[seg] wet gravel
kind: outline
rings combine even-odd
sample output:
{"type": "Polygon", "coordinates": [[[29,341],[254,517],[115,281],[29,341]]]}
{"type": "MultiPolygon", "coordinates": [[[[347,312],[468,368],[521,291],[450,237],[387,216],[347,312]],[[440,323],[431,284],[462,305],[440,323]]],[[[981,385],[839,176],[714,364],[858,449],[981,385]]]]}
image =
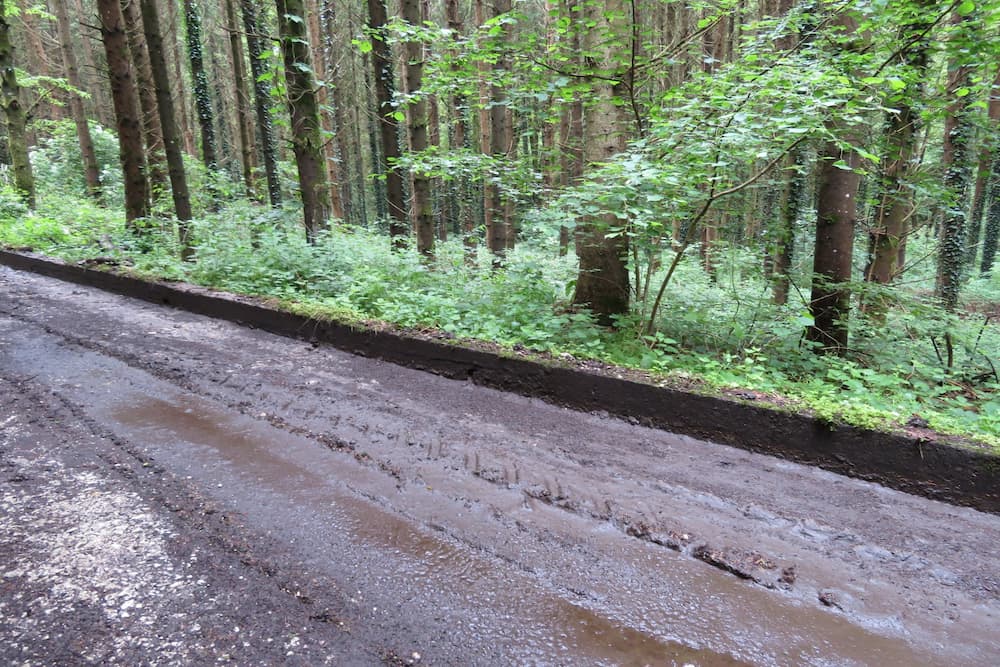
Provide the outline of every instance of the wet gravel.
{"type": "Polygon", "coordinates": [[[0,660],[33,664],[205,664],[229,659],[241,664],[359,664],[418,661],[429,664],[994,664],[1000,659],[999,519],[783,461],[441,378],[36,276],[0,269],[0,569],[0,660]]]}
{"type": "Polygon", "coordinates": [[[0,388],[0,662],[13,665],[142,664],[379,664],[394,651],[350,637],[351,612],[333,582],[313,578],[277,545],[248,529],[191,485],[166,474],[123,443],[88,424],[51,393],[42,393],[27,379],[2,378],[0,388]]]}

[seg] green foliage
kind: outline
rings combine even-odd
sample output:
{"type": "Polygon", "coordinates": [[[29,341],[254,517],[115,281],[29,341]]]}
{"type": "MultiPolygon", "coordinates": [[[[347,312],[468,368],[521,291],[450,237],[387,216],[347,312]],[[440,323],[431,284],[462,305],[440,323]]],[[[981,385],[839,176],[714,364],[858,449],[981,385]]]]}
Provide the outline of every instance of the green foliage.
{"type": "MultiPolygon", "coordinates": [[[[39,192],[54,193],[70,197],[84,197],[87,193],[83,162],[74,124],[71,120],[45,121],[36,123],[36,131],[41,135],[38,144],[31,153],[32,167],[39,192]]],[[[90,128],[102,185],[102,194],[108,207],[119,208],[124,206],[122,175],[118,154],[119,149],[116,134],[95,123],[91,123],[90,128]]]]}
{"type": "MultiPolygon", "coordinates": [[[[470,121],[460,147],[444,131],[441,145],[403,156],[395,167],[475,188],[489,181],[519,206],[519,244],[496,271],[485,252],[470,264],[459,241],[440,244],[433,264],[418,258],[410,247],[394,253],[385,238],[370,229],[338,226],[308,245],[302,237],[295,211],[263,209],[240,200],[233,182],[189,159],[187,167],[194,199],[196,261],[180,263],[169,201],[161,200],[141,239],[125,231],[122,220],[87,201],[73,126],[64,122],[42,128],[43,141],[33,156],[44,201],[32,214],[7,190],[0,190],[0,241],[70,257],[108,256],[142,274],[176,278],[277,299],[301,313],[375,320],[554,355],[596,359],[650,372],[655,379],[700,383],[709,391],[751,391],[827,419],[870,426],[903,425],[916,414],[935,428],[1000,443],[1000,379],[998,375],[1000,275],[966,285],[967,310],[950,315],[932,304],[937,245],[929,238],[935,216],[956,205],[942,186],[942,121],[954,97],[969,99],[983,130],[986,94],[1000,43],[981,36],[999,24],[997,1],[956,3],[958,14],[975,16],[982,34],[950,22],[951,7],[928,2],[818,2],[796,3],[787,15],[742,23],[731,59],[719,63],[698,34],[674,44],[648,24],[595,19],[588,3],[564,6],[523,3],[462,35],[432,22],[416,26],[395,20],[383,34],[358,34],[352,44],[367,55],[376,39],[425,43],[423,90],[397,94],[394,113],[402,121],[407,105],[432,94],[470,121]],[[870,211],[880,195],[876,172],[888,159],[884,120],[903,104],[916,110],[929,138],[923,166],[906,177],[915,201],[906,272],[892,288],[852,282],[851,350],[846,358],[816,357],[801,336],[811,319],[806,302],[814,211],[806,204],[800,214],[789,304],[771,303],[771,283],[762,266],[778,204],[766,205],[794,168],[805,175],[825,142],[858,150],[869,189],[860,206],[855,278],[863,271],[870,211]],[[569,307],[577,275],[576,258],[555,256],[559,229],[608,218],[604,233],[629,236],[634,309],[611,330],[596,326],[587,312],[569,307]],[[628,82],[617,103],[632,123],[628,150],[566,186],[542,177],[558,170],[566,149],[561,136],[545,146],[542,133],[557,131],[564,111],[577,101],[588,109],[595,84],[628,82]],[[480,87],[502,89],[520,139],[509,155],[485,155],[475,128],[477,113],[494,102],[480,98],[480,87]],[[919,68],[904,57],[901,30],[928,25],[929,65],[919,68]],[[944,74],[949,63],[978,67],[969,84],[948,92],[944,74]],[[720,235],[708,249],[713,267],[697,256],[700,229],[709,223],[720,235]],[[804,158],[794,165],[783,158],[793,145],[804,158]],[[651,303],[661,284],[664,296],[655,314],[651,303]],[[838,20],[847,16],[859,24],[851,31],[838,20]]],[[[754,3],[721,0],[673,7],[707,31],[729,16],[757,13],[754,3]]],[[[94,128],[111,210],[121,210],[121,185],[114,137],[94,128]]],[[[284,119],[285,84],[279,49],[273,44],[263,54],[277,119],[284,119]]],[[[298,187],[294,166],[285,163],[281,175],[285,191],[298,187]]],[[[641,22],[665,9],[635,4],[641,22]]]]}
{"type": "MultiPolygon", "coordinates": [[[[567,308],[576,270],[574,258],[554,256],[550,249],[559,218],[533,217],[534,234],[510,254],[504,270],[490,270],[491,258],[484,252],[472,266],[464,261],[464,248],[456,241],[441,244],[435,264],[429,265],[410,251],[392,252],[382,235],[364,228],[334,227],[311,246],[302,239],[296,211],[263,208],[239,200],[194,222],[196,261],[180,263],[174,225],[150,222],[141,249],[118,217],[84,199],[49,195],[37,213],[28,215],[10,190],[0,190],[0,244],[31,247],[71,259],[98,256],[113,258],[139,274],[186,280],[246,294],[277,298],[299,312],[357,320],[382,320],[411,329],[440,331],[450,336],[492,341],[509,348],[525,348],[561,359],[567,354],[644,370],[669,381],[703,382],[707,389],[750,391],[796,409],[808,409],[827,420],[881,428],[904,424],[915,414],[942,432],[967,434],[1000,445],[1000,384],[992,370],[1000,340],[996,324],[984,325],[984,316],[955,317],[927,304],[926,300],[900,294],[883,324],[856,317],[853,323],[854,355],[845,359],[814,356],[802,348],[801,336],[806,312],[802,300],[780,307],[770,304],[768,286],[755,252],[733,245],[721,253],[714,281],[693,257],[681,262],[654,334],[643,334],[640,314],[622,319],[614,330],[597,327],[588,313],[567,308]],[[954,354],[950,367],[943,353],[943,332],[951,332],[954,354]]],[[[991,304],[1000,301],[1000,278],[979,281],[969,293],[991,304]]]]}

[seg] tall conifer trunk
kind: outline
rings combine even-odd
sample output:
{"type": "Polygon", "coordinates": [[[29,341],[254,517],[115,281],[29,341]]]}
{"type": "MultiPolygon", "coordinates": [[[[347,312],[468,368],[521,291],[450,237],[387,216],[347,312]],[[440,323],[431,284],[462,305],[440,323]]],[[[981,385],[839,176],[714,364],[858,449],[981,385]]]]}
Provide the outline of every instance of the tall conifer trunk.
{"type": "Polygon", "coordinates": [[[25,111],[20,101],[20,87],[15,72],[14,51],[9,23],[6,14],[6,0],[0,0],[0,104],[3,108],[7,124],[8,144],[13,165],[15,186],[25,203],[32,209],[36,206],[35,182],[28,154],[27,121],[25,111]]]}
{"type": "Polygon", "coordinates": [[[134,229],[133,221],[149,216],[149,187],[144,168],[143,154],[144,150],[137,90],[134,78],[134,68],[131,59],[119,0],[97,0],[103,40],[108,66],[120,148],[120,159],[124,176],[126,220],[130,227],[134,229]]]}
{"type": "Polygon", "coordinates": [[[121,0],[122,9],[130,51],[134,65],[135,79],[142,120],[142,129],[146,150],[147,173],[154,196],[167,187],[167,169],[161,123],[156,101],[155,93],[147,47],[143,33],[139,0],[121,0]]]}
{"type": "Polygon", "coordinates": [[[254,91],[254,106],[258,139],[260,143],[260,153],[264,164],[269,200],[271,207],[279,207],[282,200],[280,184],[277,168],[277,149],[270,107],[271,88],[267,78],[262,55],[262,37],[259,31],[257,0],[241,0],[241,11],[244,25],[254,91]]]}
{"type": "MultiPolygon", "coordinates": [[[[907,235],[913,211],[913,202],[909,179],[913,172],[920,122],[919,111],[913,107],[923,96],[922,82],[927,72],[929,43],[923,35],[927,27],[926,18],[918,17],[916,21],[900,29],[900,38],[906,40],[917,39],[902,56],[902,63],[914,73],[915,90],[904,91],[898,101],[892,104],[896,109],[887,115],[886,152],[882,167],[880,198],[874,212],[874,223],[870,240],[872,251],[870,262],[865,272],[865,280],[880,284],[889,284],[902,268],[899,264],[900,248],[907,235]]],[[[876,313],[882,309],[876,306],[876,313]]]]}
{"type": "MultiPolygon", "coordinates": [[[[493,67],[493,79],[490,86],[489,113],[489,152],[494,159],[503,161],[507,157],[511,147],[510,125],[508,118],[509,107],[506,92],[499,80],[510,66],[506,56],[496,57],[493,67]]],[[[487,229],[488,246],[497,259],[496,263],[501,262],[508,248],[511,229],[510,214],[498,183],[490,180],[485,187],[485,206],[489,214],[487,229]]],[[[492,18],[496,18],[511,10],[511,0],[495,0],[492,4],[492,18]]],[[[509,37],[509,27],[504,24],[500,38],[505,42],[509,37]]],[[[505,45],[501,44],[501,52],[505,45]]]]}
{"type": "MultiPolygon", "coordinates": [[[[412,100],[409,107],[409,129],[410,148],[414,153],[424,151],[428,146],[428,125],[427,102],[421,90],[423,69],[423,43],[418,39],[411,39],[405,43],[406,66],[405,71],[405,91],[408,98],[412,100]]],[[[435,240],[433,212],[430,189],[430,179],[426,173],[420,170],[412,170],[413,207],[415,214],[415,228],[418,252],[424,256],[433,257],[435,240]]],[[[423,20],[420,0],[401,0],[402,19],[412,26],[419,27],[423,20]]]]}
{"type": "Polygon", "coordinates": [[[393,105],[394,86],[391,48],[385,36],[387,16],[384,0],[367,0],[369,16],[369,29],[372,34],[372,60],[377,107],[377,113],[383,172],[385,176],[385,188],[387,207],[390,218],[389,233],[396,243],[409,233],[402,178],[393,161],[400,157],[399,128],[393,105]]]}
{"type": "MultiPolygon", "coordinates": [[[[820,156],[819,190],[817,200],[817,217],[810,308],[814,323],[807,329],[807,339],[818,344],[817,350],[841,355],[846,352],[849,337],[850,291],[843,284],[851,280],[854,232],[857,220],[860,158],[852,146],[846,148],[831,140],[826,143],[820,156]]],[[[854,142],[856,129],[842,121],[829,121],[828,127],[832,133],[848,142],[854,142]]],[[[845,11],[836,20],[845,30],[844,35],[853,36],[857,29],[857,20],[845,11]]],[[[853,49],[856,45],[850,44],[840,48],[853,49]]]]}
{"type": "MultiPolygon", "coordinates": [[[[582,11],[584,20],[592,27],[583,34],[582,45],[589,69],[600,75],[591,80],[590,103],[583,111],[583,159],[588,164],[604,163],[626,149],[624,108],[617,102],[626,98],[627,92],[618,68],[616,47],[606,34],[625,35],[621,22],[626,14],[623,0],[606,0],[602,3],[586,4],[582,11]]],[[[630,278],[627,269],[628,235],[611,233],[619,223],[613,211],[580,220],[581,228],[578,247],[579,271],[573,301],[575,305],[589,307],[602,325],[613,325],[615,316],[627,314],[629,307],[630,278]]]]}
{"type": "Polygon", "coordinates": [[[252,199],[256,197],[253,175],[255,163],[254,137],[247,83],[246,58],[233,0],[225,0],[226,26],[229,33],[230,50],[232,54],[237,121],[243,182],[246,194],[252,199]]]}
{"type": "Polygon", "coordinates": [[[303,210],[304,222],[307,241],[314,242],[319,231],[326,228],[331,209],[329,188],[325,166],[318,106],[303,0],[276,0],[279,28],[287,86],[288,104],[291,121],[291,139],[297,167],[303,210]]]}
{"type": "Polygon", "coordinates": [[[306,11],[309,15],[308,28],[312,47],[315,76],[322,84],[317,91],[318,102],[321,109],[320,116],[321,124],[325,138],[323,148],[324,158],[330,190],[331,214],[333,218],[344,220],[345,216],[340,187],[342,181],[340,163],[337,158],[334,137],[339,130],[333,124],[334,116],[327,110],[338,103],[334,98],[334,88],[330,79],[328,66],[333,55],[324,40],[323,20],[327,11],[332,12],[332,7],[327,7],[325,2],[321,6],[321,0],[311,0],[306,11]]]}
{"type": "Polygon", "coordinates": [[[201,36],[201,20],[195,0],[184,0],[188,54],[190,62],[195,102],[201,135],[203,161],[210,170],[218,168],[218,158],[214,125],[214,120],[207,75],[205,70],[203,46],[201,36]]]}
{"type": "MultiPolygon", "coordinates": [[[[967,217],[966,200],[972,177],[970,153],[973,129],[971,96],[957,94],[958,90],[971,88],[972,66],[961,62],[954,62],[950,65],[948,91],[952,100],[945,121],[945,132],[943,146],[943,160],[945,167],[944,186],[950,197],[941,226],[936,287],[935,292],[944,307],[952,311],[958,303],[965,250],[965,241],[967,233],[967,217]]],[[[972,13],[961,17],[956,13],[952,21],[962,39],[973,38],[975,17],[972,13]]]]}
{"type": "Polygon", "coordinates": [[[183,159],[183,136],[175,115],[175,108],[171,94],[169,74],[161,27],[155,0],[141,0],[140,5],[142,21],[149,55],[156,99],[164,140],[164,144],[175,214],[179,222],[178,227],[182,255],[182,259],[189,259],[192,253],[188,221],[192,219],[192,210],[183,159]]]}
{"type": "MultiPolygon", "coordinates": [[[[95,150],[88,120],[81,97],[71,93],[69,97],[69,105],[76,129],[78,141],[80,145],[88,194],[98,200],[102,199],[102,192],[99,167],[97,163],[95,150]]],[[[79,76],[79,68],[73,44],[68,8],[65,0],[56,0],[53,4],[56,13],[60,44],[67,80],[71,86],[79,90],[84,89],[79,76]]]]}

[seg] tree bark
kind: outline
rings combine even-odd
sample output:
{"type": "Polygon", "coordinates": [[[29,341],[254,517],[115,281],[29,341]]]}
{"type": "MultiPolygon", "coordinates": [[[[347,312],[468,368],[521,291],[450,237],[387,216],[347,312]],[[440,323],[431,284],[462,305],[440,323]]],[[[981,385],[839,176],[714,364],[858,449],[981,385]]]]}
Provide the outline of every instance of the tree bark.
{"type": "Polygon", "coordinates": [[[254,102],[258,139],[260,143],[260,153],[263,159],[270,205],[276,208],[281,205],[282,198],[277,166],[277,150],[270,106],[271,88],[265,76],[266,72],[262,58],[262,39],[258,26],[258,8],[255,0],[241,0],[241,10],[246,36],[247,46],[253,80],[254,102]]]}
{"type": "MultiPolygon", "coordinates": [[[[405,93],[410,101],[408,131],[411,152],[417,153],[426,150],[428,146],[428,133],[427,102],[421,90],[423,70],[423,42],[418,39],[410,39],[405,43],[404,50],[406,59],[405,76],[405,93]]],[[[433,257],[435,239],[433,210],[430,189],[430,179],[425,172],[417,169],[411,171],[413,204],[415,215],[414,223],[418,252],[425,257],[433,257]]],[[[423,19],[420,0],[401,0],[401,16],[404,21],[414,27],[422,26],[423,19]]]]}
{"type": "MultiPolygon", "coordinates": [[[[955,310],[959,298],[967,230],[967,211],[965,203],[972,178],[970,154],[970,145],[973,132],[972,115],[972,95],[956,96],[956,90],[971,87],[972,68],[968,65],[954,62],[950,66],[948,93],[952,100],[945,121],[945,132],[943,150],[943,162],[945,166],[944,185],[950,199],[941,224],[936,287],[935,294],[947,310],[955,310]]],[[[972,38],[974,15],[959,16],[956,12],[953,21],[965,39],[972,38]]]]}
{"type": "Polygon", "coordinates": [[[328,75],[329,60],[332,56],[332,44],[325,43],[323,27],[327,20],[332,21],[332,3],[324,2],[321,7],[320,0],[310,0],[308,26],[314,58],[315,77],[321,84],[317,91],[318,102],[321,109],[320,118],[324,137],[323,150],[328,182],[330,187],[331,215],[334,219],[345,220],[345,215],[341,195],[341,183],[340,164],[336,154],[335,134],[338,130],[333,123],[334,116],[326,110],[338,102],[334,98],[334,89],[328,75]]]}
{"type": "Polygon", "coordinates": [[[188,221],[192,219],[192,210],[183,159],[183,137],[175,115],[175,109],[170,88],[170,80],[156,0],[141,0],[140,7],[144,33],[149,56],[155,94],[164,140],[164,144],[175,214],[179,222],[178,228],[182,259],[187,260],[193,255],[188,221]]]}
{"type": "Polygon", "coordinates": [[[218,169],[218,160],[213,113],[207,77],[204,64],[204,55],[201,37],[201,20],[195,0],[184,0],[185,18],[188,54],[190,62],[195,103],[201,135],[203,163],[211,170],[218,169]]]}
{"type": "Polygon", "coordinates": [[[108,66],[120,148],[120,157],[124,178],[126,221],[133,230],[137,229],[134,222],[149,215],[149,185],[144,171],[143,156],[143,142],[136,84],[133,76],[134,68],[131,59],[119,0],[96,0],[101,22],[101,29],[108,66]]]}
{"type": "Polygon", "coordinates": [[[861,177],[857,172],[860,161],[855,151],[843,148],[830,141],[825,147],[821,159],[817,208],[817,222],[810,307],[814,321],[807,333],[808,340],[819,343],[821,351],[842,354],[848,346],[850,303],[850,291],[841,284],[851,279],[853,238],[857,217],[857,195],[861,177]]]}
{"type": "Polygon", "coordinates": [[[226,24],[229,36],[233,67],[237,121],[243,181],[246,195],[252,199],[256,198],[253,173],[256,162],[255,158],[253,124],[251,119],[250,106],[247,84],[246,57],[234,6],[235,0],[225,0],[226,24]]]}
{"type": "MultiPolygon", "coordinates": [[[[810,308],[814,321],[807,331],[807,340],[818,344],[818,351],[843,355],[846,351],[849,340],[850,292],[843,284],[851,280],[854,229],[857,221],[857,200],[860,183],[860,158],[852,146],[846,148],[828,140],[820,157],[819,190],[817,200],[817,218],[810,308]]],[[[835,118],[827,123],[832,135],[844,138],[850,144],[855,140],[856,129],[844,121],[835,118]]],[[[836,21],[845,28],[845,34],[853,34],[857,29],[857,23],[853,16],[843,13],[836,21]]]]}
{"type": "Polygon", "coordinates": [[[142,29],[142,20],[137,0],[120,0],[129,48],[134,66],[134,72],[142,122],[142,131],[146,148],[145,155],[148,175],[153,198],[167,187],[167,172],[161,123],[157,106],[148,53],[142,29]]]}
{"type": "MultiPolygon", "coordinates": [[[[590,71],[598,70],[603,76],[591,80],[590,103],[583,111],[583,156],[586,163],[603,163],[625,150],[626,144],[625,128],[627,124],[619,101],[626,98],[625,75],[617,70],[615,46],[609,43],[608,34],[625,35],[621,17],[626,15],[623,0],[606,0],[602,3],[587,4],[582,11],[584,20],[592,27],[583,34],[582,45],[590,71]]],[[[614,317],[627,314],[629,307],[630,278],[627,269],[628,237],[625,233],[612,233],[620,223],[612,211],[595,216],[587,217],[580,221],[579,256],[579,272],[573,301],[574,305],[589,307],[599,323],[606,326],[614,324],[614,317]]]]}
{"type": "MultiPolygon", "coordinates": [[[[983,205],[986,213],[986,218],[983,236],[983,248],[980,269],[983,276],[987,276],[991,274],[1000,238],[1000,123],[995,121],[992,125],[992,163],[983,205]]],[[[990,93],[989,110],[989,117],[995,119],[1000,117],[1000,71],[998,71],[997,78],[990,93]]]]}
{"type": "MultiPolygon", "coordinates": [[[[45,28],[38,16],[28,11],[34,3],[32,0],[21,0],[20,22],[23,29],[23,41],[25,48],[24,52],[26,56],[24,69],[35,75],[47,77],[60,75],[53,71],[47,50],[44,43],[45,28]]],[[[55,120],[61,119],[64,115],[62,107],[54,103],[55,91],[45,92],[44,98],[40,99],[30,115],[35,118],[55,120]]]]}
{"type": "MultiPolygon", "coordinates": [[[[491,155],[491,129],[490,88],[488,84],[489,63],[486,58],[480,58],[477,63],[478,77],[478,108],[477,112],[478,130],[478,147],[480,152],[486,155],[491,155]]],[[[482,182],[482,198],[481,202],[482,220],[482,228],[485,234],[486,248],[493,249],[494,207],[493,203],[495,186],[490,180],[488,176],[484,176],[482,182]]],[[[482,34],[486,20],[485,13],[484,0],[474,0],[475,21],[482,34]]],[[[480,43],[476,46],[483,51],[486,47],[485,39],[480,36],[480,43]]]]}
{"type": "MultiPolygon", "coordinates": [[[[471,261],[475,255],[477,243],[473,215],[469,208],[469,200],[471,196],[469,180],[463,175],[459,175],[451,188],[453,216],[457,226],[461,229],[467,261],[471,261]]],[[[450,145],[453,150],[462,150],[469,148],[469,122],[467,97],[462,92],[456,92],[451,99],[451,113],[450,145]]],[[[458,0],[446,0],[446,18],[448,26],[456,39],[465,32],[459,9],[458,0]]],[[[456,58],[458,53],[453,52],[451,57],[456,58]]],[[[456,63],[455,68],[460,68],[456,63]]]]}
{"type": "MultiPolygon", "coordinates": [[[[508,120],[508,102],[506,92],[500,80],[509,67],[507,56],[500,55],[494,60],[489,102],[489,152],[498,165],[507,159],[511,144],[510,127],[508,120]]],[[[489,248],[496,258],[495,263],[501,263],[508,249],[511,223],[509,211],[496,179],[487,180],[485,188],[485,206],[489,214],[487,228],[487,239],[489,248]]],[[[496,0],[491,4],[493,19],[511,10],[511,0],[496,0]]],[[[506,42],[509,38],[509,28],[504,24],[500,38],[501,42],[499,50],[502,54],[506,42]]]]}
{"type": "Polygon", "coordinates": [[[408,227],[402,177],[394,163],[401,155],[399,140],[399,128],[393,104],[394,83],[391,50],[385,36],[385,26],[387,22],[387,15],[384,0],[367,0],[369,16],[369,29],[372,34],[372,59],[377,105],[377,115],[379,124],[382,164],[385,176],[386,201],[390,220],[389,232],[396,246],[408,233],[408,227]]]}
{"type": "MultiPolygon", "coordinates": [[[[923,81],[927,74],[929,41],[921,37],[927,28],[926,19],[918,17],[917,21],[900,29],[900,40],[917,39],[902,57],[906,68],[913,72],[916,90],[906,91],[892,105],[897,109],[887,115],[887,149],[882,165],[880,198],[875,209],[873,227],[870,238],[872,255],[864,276],[867,281],[885,285],[890,283],[899,272],[900,247],[906,237],[913,212],[913,201],[909,181],[915,170],[914,159],[916,155],[920,118],[919,111],[913,107],[923,96],[923,81]]],[[[875,305],[875,314],[884,308],[875,305]]]]}
{"type": "Polygon", "coordinates": [[[986,137],[980,150],[975,172],[975,184],[973,189],[972,206],[970,214],[970,229],[965,258],[966,267],[974,265],[978,249],[986,203],[987,190],[992,169],[993,157],[1000,154],[1000,67],[998,67],[992,86],[987,91],[988,108],[987,117],[986,137]]]}
{"type": "Polygon", "coordinates": [[[6,117],[8,140],[14,174],[15,187],[25,203],[32,209],[36,206],[35,182],[28,154],[27,123],[25,111],[20,101],[20,88],[15,71],[14,47],[12,43],[10,26],[6,13],[7,9],[6,0],[0,0],[0,100],[6,117]]]}
{"type": "MultiPolygon", "coordinates": [[[[91,98],[84,103],[85,108],[91,111],[90,116],[94,117],[102,127],[112,127],[115,123],[109,88],[103,78],[103,68],[98,67],[95,53],[99,47],[102,51],[104,46],[98,47],[94,45],[97,40],[86,34],[79,35],[80,51],[83,58],[81,73],[81,78],[87,81],[86,90],[91,94],[91,98]]],[[[77,20],[77,25],[82,25],[84,14],[82,0],[66,0],[72,3],[70,15],[77,20]]]]}
{"type": "Polygon", "coordinates": [[[981,262],[981,275],[986,276],[991,276],[1000,237],[1000,150],[994,157],[991,169],[990,185],[987,193],[986,220],[984,231],[983,251],[981,262]]]}
{"type": "MultiPolygon", "coordinates": [[[[786,305],[791,284],[789,275],[794,257],[795,233],[795,226],[799,216],[804,185],[804,176],[803,172],[805,159],[804,148],[796,146],[787,158],[786,180],[782,185],[780,196],[781,205],[776,228],[770,233],[769,270],[772,288],[772,302],[778,305],[786,305]]],[[[781,51],[790,51],[799,35],[789,29],[776,40],[776,48],[781,51]]],[[[785,16],[791,11],[793,4],[792,0],[776,0],[770,10],[771,14],[776,17],[785,16]]]]}
{"type": "MultiPolygon", "coordinates": [[[[100,202],[102,198],[102,192],[99,167],[97,161],[92,136],[82,100],[79,95],[69,94],[69,104],[80,146],[88,194],[100,202]]],[[[56,15],[62,55],[68,83],[77,90],[83,90],[75,51],[73,47],[72,34],[66,0],[55,0],[53,4],[56,15]]]]}
{"type": "Polygon", "coordinates": [[[297,167],[303,210],[306,238],[311,243],[315,242],[317,234],[327,226],[331,208],[329,186],[327,181],[318,104],[316,96],[308,34],[306,27],[304,0],[276,0],[279,28],[287,86],[288,104],[291,121],[291,140],[297,167]]]}

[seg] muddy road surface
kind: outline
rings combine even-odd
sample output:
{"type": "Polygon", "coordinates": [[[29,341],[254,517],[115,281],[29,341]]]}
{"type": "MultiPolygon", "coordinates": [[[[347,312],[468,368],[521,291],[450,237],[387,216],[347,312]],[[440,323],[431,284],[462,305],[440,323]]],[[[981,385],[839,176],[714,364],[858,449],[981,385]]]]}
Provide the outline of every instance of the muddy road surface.
{"type": "Polygon", "coordinates": [[[1000,665],[1000,518],[783,461],[435,376],[0,267],[0,661],[4,664],[130,664],[725,665],[1000,665]]]}

